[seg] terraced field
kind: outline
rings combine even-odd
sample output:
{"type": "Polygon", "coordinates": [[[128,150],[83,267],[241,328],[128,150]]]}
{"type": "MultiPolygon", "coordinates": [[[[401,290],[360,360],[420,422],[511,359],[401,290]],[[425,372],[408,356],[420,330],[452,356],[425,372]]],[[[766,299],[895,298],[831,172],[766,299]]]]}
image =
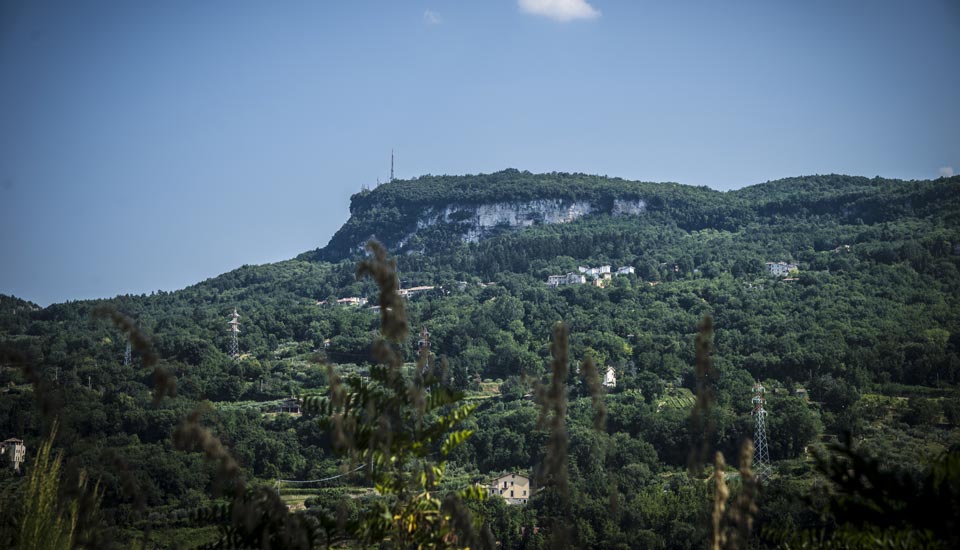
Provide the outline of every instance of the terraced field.
{"type": "Polygon", "coordinates": [[[329,487],[315,488],[293,487],[282,487],[280,493],[280,497],[283,502],[289,509],[294,510],[305,508],[305,503],[307,499],[314,497],[326,497],[333,502],[338,499],[343,495],[348,495],[357,498],[372,491],[371,489],[356,487],[329,487]]]}
{"type": "Polygon", "coordinates": [[[668,388],[661,399],[657,403],[659,411],[663,408],[686,409],[691,409],[695,402],[695,398],[692,392],[686,388],[668,388]]]}

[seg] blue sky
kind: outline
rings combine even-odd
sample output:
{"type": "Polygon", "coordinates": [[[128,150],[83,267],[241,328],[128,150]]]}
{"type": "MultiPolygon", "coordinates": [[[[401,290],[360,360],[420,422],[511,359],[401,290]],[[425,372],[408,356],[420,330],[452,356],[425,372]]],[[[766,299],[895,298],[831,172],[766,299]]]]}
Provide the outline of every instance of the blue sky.
{"type": "Polygon", "coordinates": [[[40,303],[177,289],[242,265],[279,261],[324,244],[347,218],[350,194],[389,177],[390,149],[397,149],[397,177],[488,172],[510,167],[538,172],[573,171],[730,189],[783,177],[830,172],[924,180],[960,170],[960,3],[951,0],[657,1],[552,0],[328,2],[7,1],[0,7],[0,291],[40,303]]]}

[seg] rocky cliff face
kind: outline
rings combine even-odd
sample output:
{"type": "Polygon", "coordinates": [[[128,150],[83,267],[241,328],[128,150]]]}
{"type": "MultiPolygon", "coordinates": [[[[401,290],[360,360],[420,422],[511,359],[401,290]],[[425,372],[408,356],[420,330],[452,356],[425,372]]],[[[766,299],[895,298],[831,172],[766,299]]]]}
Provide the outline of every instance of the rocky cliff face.
{"type": "MultiPolygon", "coordinates": [[[[496,229],[504,228],[519,229],[541,224],[569,223],[592,213],[599,213],[598,208],[586,201],[572,201],[560,199],[543,199],[523,202],[503,202],[473,205],[452,204],[436,208],[429,208],[417,221],[417,231],[440,224],[454,224],[462,232],[461,239],[465,242],[477,242],[486,234],[496,229]]],[[[616,216],[642,214],[646,209],[646,204],[642,199],[628,200],[615,199],[609,213],[616,216]]],[[[405,244],[414,234],[410,234],[401,241],[405,244]]]]}
{"type": "Polygon", "coordinates": [[[306,259],[337,261],[362,253],[364,243],[371,239],[379,240],[395,253],[432,253],[465,243],[474,243],[502,232],[544,225],[563,224],[598,215],[617,216],[636,216],[661,211],[668,207],[674,212],[684,212],[695,207],[695,203],[716,192],[666,183],[631,182],[616,178],[564,173],[535,174],[509,169],[495,173],[459,176],[422,176],[415,179],[393,181],[371,190],[366,190],[351,197],[350,218],[324,248],[302,255],[306,259]]]}

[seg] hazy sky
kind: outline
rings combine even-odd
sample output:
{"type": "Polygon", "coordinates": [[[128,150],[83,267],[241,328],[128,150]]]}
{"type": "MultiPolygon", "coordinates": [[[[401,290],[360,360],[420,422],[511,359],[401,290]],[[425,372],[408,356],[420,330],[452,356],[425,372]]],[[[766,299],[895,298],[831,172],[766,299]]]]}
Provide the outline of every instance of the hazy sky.
{"type": "Polygon", "coordinates": [[[0,291],[40,303],[176,289],[243,265],[278,261],[325,244],[348,216],[349,195],[389,177],[390,148],[398,149],[397,176],[490,172],[509,167],[536,172],[577,171],[651,181],[672,181],[728,189],[789,176],[830,172],[920,180],[960,170],[960,3],[953,0],[624,0],[534,0],[333,2],[143,1],[3,1],[0,13],[0,291]]]}

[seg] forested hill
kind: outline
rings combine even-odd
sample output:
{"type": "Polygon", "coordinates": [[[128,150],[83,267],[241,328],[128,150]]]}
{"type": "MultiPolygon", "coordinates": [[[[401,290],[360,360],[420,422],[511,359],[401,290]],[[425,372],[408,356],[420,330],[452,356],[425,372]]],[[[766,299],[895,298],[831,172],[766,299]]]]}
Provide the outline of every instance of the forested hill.
{"type": "Polygon", "coordinates": [[[498,173],[460,176],[425,176],[410,180],[397,180],[352,196],[349,219],[325,247],[301,255],[300,259],[335,261],[358,256],[366,240],[376,238],[398,253],[433,253],[446,250],[458,242],[477,242],[493,236],[525,227],[563,223],[599,216],[623,217],[661,214],[667,222],[687,230],[712,229],[731,230],[773,216],[816,215],[852,221],[873,222],[895,219],[902,216],[957,215],[958,205],[956,179],[918,182],[833,175],[789,178],[723,193],[706,188],[669,183],[639,182],[601,176],[559,173],[537,174],[509,169],[498,173]]]}
{"type": "MultiPolygon", "coordinates": [[[[351,218],[326,248],[289,261],[240,268],[181,290],[39,306],[0,294],[0,436],[22,438],[30,451],[39,448],[54,418],[61,422],[56,444],[70,467],[102,482],[105,523],[124,547],[131,547],[146,517],[156,519],[157,536],[176,537],[189,526],[182,511],[206,505],[215,474],[199,454],[174,451],[170,434],[194,409],[229,448],[246,477],[261,482],[328,479],[343,465],[314,418],[275,414],[289,396],[328,391],[331,375],[368,375],[375,360],[370,350],[380,326],[377,285],[357,278],[356,246],[371,234],[383,240],[395,256],[411,334],[395,348],[408,363],[417,359],[421,327],[429,331],[430,354],[446,369],[448,384],[481,405],[466,427],[476,432],[450,457],[451,489],[487,482],[505,472],[534,472],[545,456],[536,405],[524,399],[532,381],[550,381],[552,332],[560,320],[568,327],[570,367],[568,378],[570,485],[579,509],[574,516],[585,547],[703,548],[710,502],[704,482],[684,475],[694,435],[690,430],[697,325],[709,314],[714,323],[715,449],[736,458],[740,442],[753,435],[752,388],[757,379],[768,388],[769,452],[779,477],[765,489],[756,526],[819,526],[820,511],[802,505],[817,499],[810,448],[847,433],[875,454],[919,477],[931,457],[960,444],[960,177],[914,182],[841,176],[791,178],[724,193],[682,185],[639,183],[592,176],[506,172],[482,176],[432,177],[390,183],[354,197],[351,218]],[[575,366],[586,357],[618,380],[606,393],[606,429],[595,433],[589,393],[575,366]],[[156,354],[143,354],[121,329],[96,311],[106,309],[133,318],[156,354]],[[232,358],[227,320],[236,307],[239,315],[238,355],[232,358]],[[579,267],[611,267],[611,278],[579,281],[579,267]],[[152,389],[176,379],[176,394],[154,404],[152,389]],[[579,284],[548,287],[548,277],[570,273],[579,284]]],[[[491,504],[483,517],[500,541],[546,517],[533,500],[527,508],[491,504]]],[[[298,499],[314,513],[336,517],[341,496],[357,507],[369,488],[344,480],[298,499]]],[[[26,479],[0,467],[0,547],[11,547],[12,503],[26,479]]]]}

